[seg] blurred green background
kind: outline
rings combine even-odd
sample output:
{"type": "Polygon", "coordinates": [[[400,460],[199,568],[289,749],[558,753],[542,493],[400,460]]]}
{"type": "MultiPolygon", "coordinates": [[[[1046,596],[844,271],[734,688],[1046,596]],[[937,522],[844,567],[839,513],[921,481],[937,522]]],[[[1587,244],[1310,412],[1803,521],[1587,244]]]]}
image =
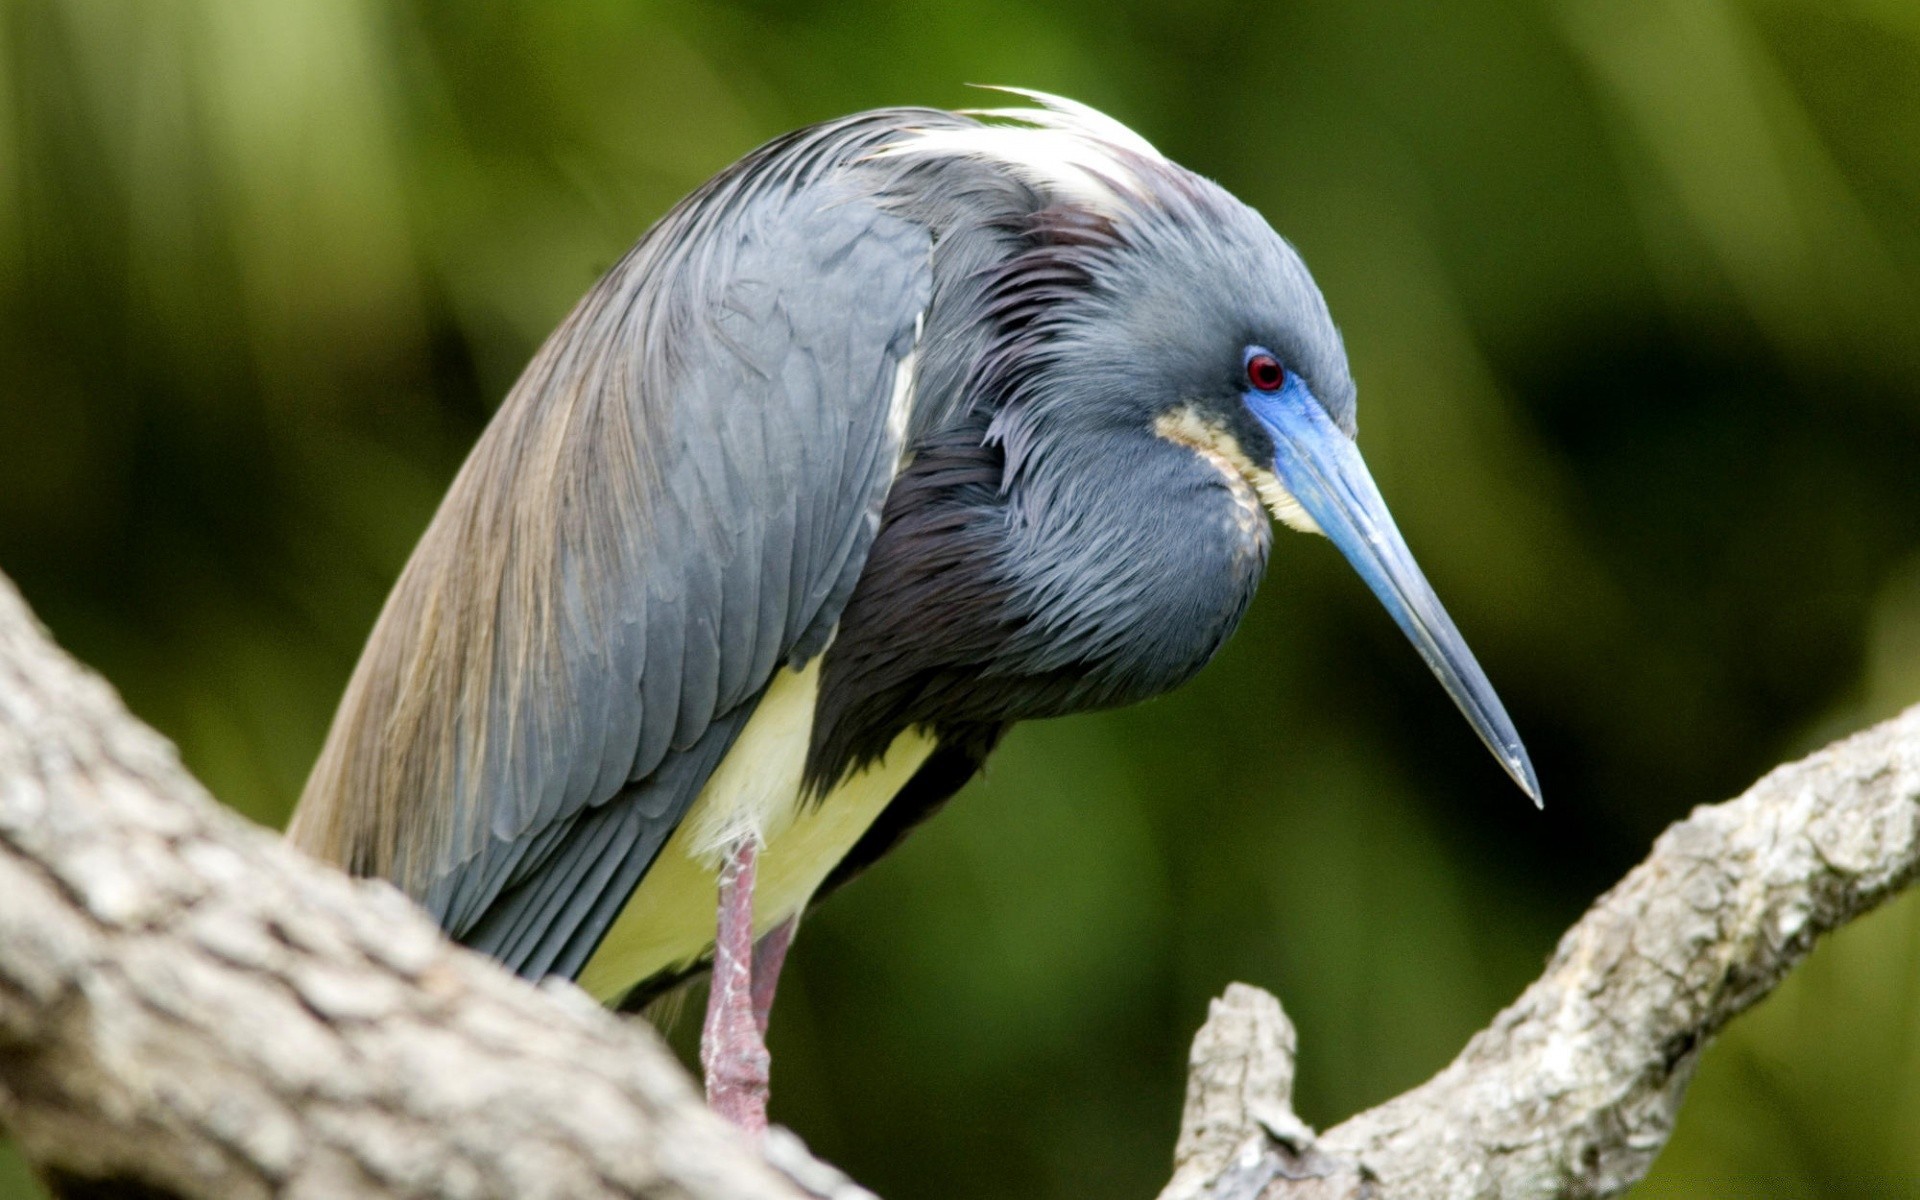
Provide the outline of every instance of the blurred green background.
{"type": "MultiPolygon", "coordinates": [[[[1328,546],[1285,534],[1247,628],[1196,684],[1142,709],[1018,730],[981,785],[807,925],[775,1018],[776,1116],[886,1197],[1147,1197],[1166,1177],[1188,1043],[1210,997],[1237,978],[1276,990],[1300,1026],[1302,1114],[1322,1126],[1425,1078],[1535,974],[1560,931],[1691,805],[1733,795],[1769,766],[1920,699],[1920,14],[1914,0],[1474,0],[1443,5],[1331,0],[1248,6],[1216,0],[1008,0],[367,4],[344,0],[0,0],[0,560],[65,646],[108,676],[219,796],[262,823],[284,820],[378,605],[464,453],[534,347],[590,283],[670,202],[759,141],[798,124],[887,103],[977,104],[965,81],[1018,82],[1094,102],[1263,210],[1306,254],[1345,330],[1362,394],[1362,444],[1400,523],[1528,738],[1549,800],[1537,815],[1501,776],[1410,649],[1328,546]]],[[[1920,896],[1849,929],[1708,1052],[1679,1132],[1638,1196],[1920,1196],[1920,896]]],[[[32,1195],[25,1170],[0,1149],[0,1197],[32,1195]]]]}

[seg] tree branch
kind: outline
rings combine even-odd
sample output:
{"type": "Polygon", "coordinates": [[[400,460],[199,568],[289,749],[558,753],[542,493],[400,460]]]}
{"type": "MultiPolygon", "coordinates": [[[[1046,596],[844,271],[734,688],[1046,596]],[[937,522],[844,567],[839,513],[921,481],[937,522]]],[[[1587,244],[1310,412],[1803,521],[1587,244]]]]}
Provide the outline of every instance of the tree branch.
{"type": "Polygon", "coordinates": [[[1920,706],[1876,727],[1773,771],[1734,801],[1699,808],[1659,837],[1650,856],[1596,903],[1562,939],[1544,974],[1431,1081],[1341,1124],[1316,1141],[1290,1110],[1293,1032],[1273,997],[1239,984],[1228,990],[1196,1040],[1176,1176],[1161,1200],[1233,1196],[1281,1198],[1381,1196],[1401,1200],[1612,1196],[1641,1179],[1668,1138],[1699,1054],[1725,1023],[1764,997],[1823,935],[1863,915],[1920,878],[1920,706]]]}
{"type": "MultiPolygon", "coordinates": [[[[170,746],[127,714],[107,686],[57,650],[0,577],[0,1122],[58,1186],[162,1197],[654,1197],[768,1200],[865,1195],[778,1130],[758,1154],[701,1106],[689,1080],[648,1028],[609,1015],[569,984],[528,985],[448,942],[391,887],[343,878],[219,807],[182,769],[170,746]]],[[[1165,1200],[1373,1196],[1399,1198],[1611,1196],[1640,1177],[1668,1135],[1692,1066],[1708,1037],[1774,986],[1820,935],[1875,906],[1920,874],[1920,708],[1769,776],[1735,802],[1695,811],[1565,936],[1545,975],[1433,1080],[1316,1138],[1290,1111],[1294,1034],[1272,996],[1235,984],[1196,1039],[1187,1111],[1165,1200]]]]}
{"type": "Polygon", "coordinates": [[[76,1192],[205,1197],[684,1197],[794,1200],[803,1193],[768,1169],[727,1126],[706,1112],[678,1063],[642,1023],[620,1021],[569,984],[533,988],[450,942],[392,887],[347,879],[222,809],[183,771],[171,746],[128,715],[106,684],[80,669],[47,640],[12,587],[0,578],[0,1122],[53,1181],[76,1192]]]}

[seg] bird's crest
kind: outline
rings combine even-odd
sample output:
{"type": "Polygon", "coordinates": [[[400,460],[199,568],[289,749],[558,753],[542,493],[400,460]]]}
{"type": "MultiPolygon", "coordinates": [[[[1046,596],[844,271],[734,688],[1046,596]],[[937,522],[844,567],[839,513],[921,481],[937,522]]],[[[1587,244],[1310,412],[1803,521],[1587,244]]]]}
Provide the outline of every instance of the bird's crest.
{"type": "Polygon", "coordinates": [[[1145,176],[1169,163],[1152,144],[1121,122],[1080,102],[1034,90],[1012,87],[992,87],[998,91],[1030,99],[1036,106],[963,110],[980,123],[966,126],[909,129],[903,139],[875,152],[875,158],[945,155],[977,158],[1002,165],[1027,184],[1053,196],[1105,212],[1137,201],[1152,190],[1145,176]]]}

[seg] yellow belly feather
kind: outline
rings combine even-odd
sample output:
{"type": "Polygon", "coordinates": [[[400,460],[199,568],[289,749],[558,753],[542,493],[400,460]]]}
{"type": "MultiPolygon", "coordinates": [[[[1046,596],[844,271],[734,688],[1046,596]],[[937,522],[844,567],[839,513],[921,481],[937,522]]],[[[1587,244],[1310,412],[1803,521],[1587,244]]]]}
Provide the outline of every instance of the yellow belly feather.
{"type": "Polygon", "coordinates": [[[818,687],[818,658],[798,672],[781,670],[724,760],[710,779],[580,975],[579,984],[602,1001],[611,1001],[641,980],[704,955],[714,939],[718,861],[725,844],[744,833],[758,836],[762,849],[758,859],[754,926],[758,935],[802,910],[824,880],[933,750],[933,739],[916,729],[898,736],[880,762],[847,778],[817,803],[801,804],[800,791],[818,687]]]}

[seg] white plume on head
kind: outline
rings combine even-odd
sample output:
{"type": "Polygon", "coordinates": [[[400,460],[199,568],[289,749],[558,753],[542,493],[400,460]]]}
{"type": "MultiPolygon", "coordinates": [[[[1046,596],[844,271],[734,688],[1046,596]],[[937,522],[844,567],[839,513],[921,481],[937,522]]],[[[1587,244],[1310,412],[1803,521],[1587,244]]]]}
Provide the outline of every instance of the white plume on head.
{"type": "Polygon", "coordinates": [[[1122,190],[1141,191],[1135,159],[1166,160],[1148,141],[1122,123],[1080,102],[1034,90],[1012,87],[994,87],[999,91],[1030,99],[1038,107],[1011,107],[965,111],[987,123],[967,128],[910,130],[906,138],[877,152],[876,158],[927,154],[975,157],[1000,163],[1037,189],[1106,211],[1127,198],[1122,190]]]}

